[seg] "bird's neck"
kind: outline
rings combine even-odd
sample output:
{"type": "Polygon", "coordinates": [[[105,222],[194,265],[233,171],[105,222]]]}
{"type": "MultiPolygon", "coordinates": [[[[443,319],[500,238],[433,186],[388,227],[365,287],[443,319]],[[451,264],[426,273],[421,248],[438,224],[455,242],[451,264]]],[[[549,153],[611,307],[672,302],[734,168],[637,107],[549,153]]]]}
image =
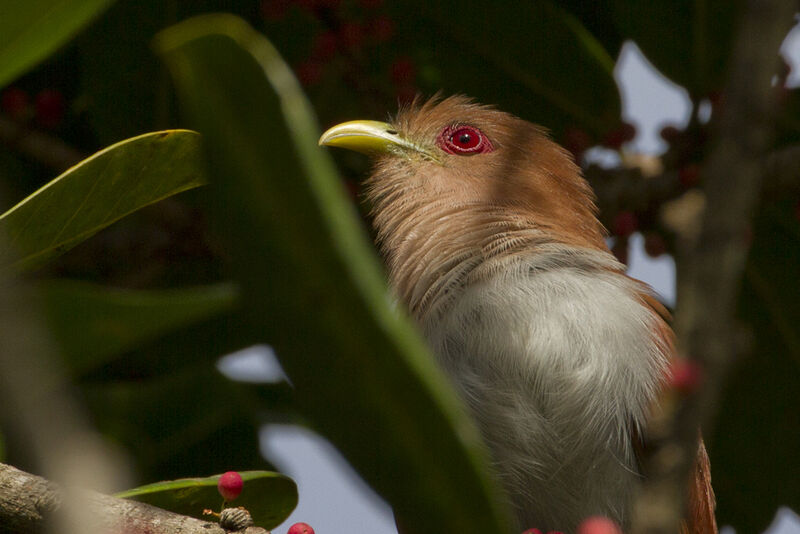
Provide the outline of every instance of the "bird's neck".
{"type": "Polygon", "coordinates": [[[545,254],[554,246],[581,249],[597,252],[597,246],[584,246],[580,243],[568,243],[550,227],[524,216],[515,215],[507,210],[466,205],[453,205],[444,200],[414,207],[408,204],[402,212],[394,210],[376,210],[375,222],[379,237],[388,265],[393,289],[415,317],[420,318],[435,309],[441,309],[464,285],[485,279],[507,268],[518,256],[539,253],[545,254]]]}

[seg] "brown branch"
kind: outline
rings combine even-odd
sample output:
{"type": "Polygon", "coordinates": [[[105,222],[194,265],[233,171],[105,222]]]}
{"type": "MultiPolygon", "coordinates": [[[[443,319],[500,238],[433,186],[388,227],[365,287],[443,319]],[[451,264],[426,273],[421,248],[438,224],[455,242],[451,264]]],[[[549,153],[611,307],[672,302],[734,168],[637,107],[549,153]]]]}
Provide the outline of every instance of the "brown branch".
{"type": "Polygon", "coordinates": [[[678,312],[675,323],[679,350],[704,368],[705,386],[674,409],[665,409],[651,424],[652,453],[644,466],[649,479],[635,505],[632,533],[677,533],[684,506],[684,488],[697,451],[697,429],[713,415],[728,367],[737,354],[734,310],[748,248],[748,227],[762,188],[765,154],[773,136],[777,99],[771,81],[778,68],[778,48],[792,24],[797,0],[749,0],[731,58],[730,78],[725,92],[725,105],[711,141],[711,149],[702,169],[706,206],[698,236],[684,238],[679,249],[678,266],[678,312]]]}
{"type": "MultiPolygon", "coordinates": [[[[112,497],[94,492],[84,491],[81,500],[86,509],[79,512],[86,520],[84,532],[107,532],[115,534],[222,534],[230,533],[217,524],[169,512],[144,503],[112,497]]],[[[42,478],[0,463],[0,534],[28,534],[42,531],[49,519],[59,512],[64,503],[62,493],[56,485],[42,478]]],[[[259,527],[249,527],[238,532],[245,534],[266,534],[266,530],[259,527]]]]}

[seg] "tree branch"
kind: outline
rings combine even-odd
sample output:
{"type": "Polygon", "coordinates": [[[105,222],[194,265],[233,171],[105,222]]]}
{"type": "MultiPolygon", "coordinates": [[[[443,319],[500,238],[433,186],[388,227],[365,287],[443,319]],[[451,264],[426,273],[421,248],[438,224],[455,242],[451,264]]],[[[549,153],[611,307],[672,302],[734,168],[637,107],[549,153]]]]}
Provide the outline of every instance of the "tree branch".
{"type": "MultiPolygon", "coordinates": [[[[172,513],[144,503],[112,497],[94,492],[84,491],[82,501],[87,508],[80,513],[86,520],[84,532],[107,532],[117,534],[225,534],[231,532],[214,523],[172,513]]],[[[62,493],[56,485],[42,478],[0,463],[0,534],[28,534],[41,531],[48,524],[48,520],[63,507],[62,493]]],[[[252,526],[238,532],[245,534],[267,534],[265,529],[252,526]]]]}
{"type": "Polygon", "coordinates": [[[706,206],[698,236],[683,236],[678,253],[678,311],[675,322],[679,351],[697,362],[705,372],[703,388],[672,409],[666,408],[651,424],[648,435],[654,443],[644,468],[648,479],[634,509],[632,533],[674,534],[678,532],[684,506],[684,489],[697,452],[697,429],[712,416],[729,366],[737,354],[734,313],[749,243],[749,224],[762,188],[765,154],[772,138],[777,105],[776,92],[770,83],[778,68],[778,49],[792,24],[797,5],[796,0],[749,0],[732,55],[730,75],[724,98],[726,103],[711,140],[711,149],[702,168],[706,206]]]}

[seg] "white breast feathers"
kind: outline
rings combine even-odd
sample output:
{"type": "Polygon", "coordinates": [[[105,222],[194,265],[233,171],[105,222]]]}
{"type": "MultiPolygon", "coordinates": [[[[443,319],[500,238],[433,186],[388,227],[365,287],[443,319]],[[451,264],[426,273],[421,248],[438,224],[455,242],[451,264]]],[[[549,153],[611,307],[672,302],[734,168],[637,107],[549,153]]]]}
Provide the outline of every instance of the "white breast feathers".
{"type": "Polygon", "coordinates": [[[582,518],[596,514],[608,515],[625,526],[629,513],[629,504],[640,477],[630,437],[642,427],[664,371],[669,348],[654,334],[658,318],[640,297],[641,286],[624,275],[610,253],[552,245],[497,260],[503,265],[483,265],[466,276],[460,285],[419,318],[426,337],[472,413],[490,450],[494,469],[516,509],[520,529],[532,527],[570,532],[582,518]]]}

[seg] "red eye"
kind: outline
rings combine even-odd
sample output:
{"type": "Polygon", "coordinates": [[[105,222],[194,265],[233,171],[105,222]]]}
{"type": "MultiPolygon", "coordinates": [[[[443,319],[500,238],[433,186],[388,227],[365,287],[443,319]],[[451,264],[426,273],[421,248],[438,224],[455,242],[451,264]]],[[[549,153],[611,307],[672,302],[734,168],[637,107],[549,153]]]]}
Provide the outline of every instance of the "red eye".
{"type": "Polygon", "coordinates": [[[464,125],[449,126],[442,131],[437,141],[438,146],[447,153],[459,155],[467,155],[490,152],[494,149],[488,138],[478,129],[472,126],[464,125]]]}

